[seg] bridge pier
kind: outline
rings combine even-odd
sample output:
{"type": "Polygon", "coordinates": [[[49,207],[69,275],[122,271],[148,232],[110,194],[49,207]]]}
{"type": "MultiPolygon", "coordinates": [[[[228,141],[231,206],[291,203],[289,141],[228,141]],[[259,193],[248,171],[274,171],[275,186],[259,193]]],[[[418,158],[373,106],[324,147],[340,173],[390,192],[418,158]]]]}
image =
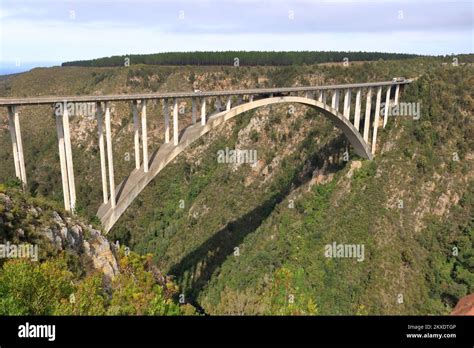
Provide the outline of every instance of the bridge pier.
{"type": "Polygon", "coordinates": [[[170,137],[170,133],[169,114],[169,106],[168,99],[164,99],[164,107],[163,105],[164,110],[165,128],[165,144],[169,143],[170,137]]]}
{"type": "Polygon", "coordinates": [[[140,140],[139,142],[140,135],[139,126],[138,113],[138,109],[137,105],[138,103],[135,99],[132,103],[133,122],[134,126],[134,140],[135,162],[135,168],[138,169],[140,168],[140,140]]]}
{"type": "Polygon", "coordinates": [[[350,119],[350,109],[351,95],[351,91],[350,89],[346,89],[344,99],[344,105],[343,114],[346,119],[350,119]]]}
{"type": "MultiPolygon", "coordinates": [[[[106,159],[104,139],[103,132],[103,112],[102,107],[100,102],[96,102],[96,111],[98,127],[99,150],[100,154],[101,174],[102,181],[103,201],[105,204],[108,203],[107,176],[106,175],[106,159]]],[[[137,156],[137,152],[135,155],[137,156]]]]}
{"type": "Polygon", "coordinates": [[[354,118],[354,125],[357,131],[358,130],[359,132],[360,120],[361,102],[361,89],[359,88],[356,93],[355,111],[354,118]]]}
{"type": "Polygon", "coordinates": [[[22,143],[21,132],[19,120],[19,114],[15,106],[8,107],[9,127],[12,143],[14,161],[15,171],[16,176],[22,183],[23,189],[25,189],[27,184],[22,143]]]}
{"type": "Polygon", "coordinates": [[[394,100],[394,104],[397,105],[398,105],[399,99],[399,94],[400,86],[398,83],[396,86],[394,100]]]}
{"type": "Polygon", "coordinates": [[[380,110],[381,100],[382,88],[381,86],[377,88],[376,106],[375,113],[374,126],[373,130],[372,147],[372,154],[375,154],[376,146],[377,133],[379,124],[380,110]]]}
{"type": "Polygon", "coordinates": [[[368,90],[367,94],[365,116],[364,129],[363,138],[366,143],[368,143],[370,125],[371,107],[372,94],[372,90],[371,86],[368,90]]]}
{"type": "Polygon", "coordinates": [[[206,123],[206,101],[204,97],[202,98],[201,99],[201,124],[203,127],[206,123]]]}
{"type": "Polygon", "coordinates": [[[113,158],[112,144],[111,127],[110,105],[109,102],[105,102],[105,124],[106,132],[107,154],[108,162],[109,180],[110,198],[111,208],[115,208],[116,204],[115,183],[114,177],[113,158]]]}
{"type": "Polygon", "coordinates": [[[390,100],[391,86],[388,86],[387,88],[386,95],[384,111],[383,127],[384,129],[386,125],[388,120],[388,116],[390,105],[390,100]]]}
{"type": "Polygon", "coordinates": [[[174,98],[173,107],[173,139],[175,147],[177,144],[178,146],[179,138],[178,140],[179,135],[178,128],[178,99],[176,98],[174,98]]]}
{"type": "Polygon", "coordinates": [[[254,96],[253,95],[249,95],[249,102],[253,102],[254,100],[254,96]]]}
{"type": "Polygon", "coordinates": [[[148,154],[147,137],[147,124],[146,105],[146,101],[144,98],[141,102],[141,111],[142,133],[142,140],[143,160],[143,164],[144,172],[146,173],[148,172],[149,160],[148,154]]]}
{"type": "Polygon", "coordinates": [[[196,124],[196,98],[192,98],[192,123],[193,125],[196,124]]]}
{"type": "Polygon", "coordinates": [[[228,96],[226,102],[226,111],[230,111],[231,107],[231,96],[228,96]]]}
{"type": "Polygon", "coordinates": [[[70,135],[69,116],[68,112],[67,107],[64,107],[62,118],[63,131],[65,152],[67,172],[68,182],[69,187],[70,205],[71,211],[74,212],[75,210],[76,199],[75,186],[73,164],[72,153],[70,135]]]}
{"type": "Polygon", "coordinates": [[[219,96],[216,97],[215,107],[217,112],[220,112],[221,110],[222,104],[221,106],[221,101],[219,96]]]}
{"type": "Polygon", "coordinates": [[[71,204],[69,190],[66,161],[64,139],[63,130],[62,115],[55,115],[56,121],[58,141],[58,147],[60,160],[60,164],[62,184],[63,192],[64,206],[66,211],[71,211],[71,204]]]}
{"type": "Polygon", "coordinates": [[[339,98],[340,92],[339,90],[335,90],[333,92],[332,99],[332,103],[331,105],[334,110],[339,111],[339,98]]]}

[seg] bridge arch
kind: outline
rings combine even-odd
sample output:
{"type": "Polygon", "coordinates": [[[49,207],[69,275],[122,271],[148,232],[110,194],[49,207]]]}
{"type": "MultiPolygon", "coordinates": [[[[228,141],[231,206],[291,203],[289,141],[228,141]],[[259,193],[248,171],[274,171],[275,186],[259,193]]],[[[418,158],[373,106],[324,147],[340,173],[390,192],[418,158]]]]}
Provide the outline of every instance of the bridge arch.
{"type": "Polygon", "coordinates": [[[158,174],[167,165],[177,156],[203,135],[232,118],[245,112],[264,106],[285,103],[291,103],[305,105],[319,111],[344,133],[358,155],[364,158],[371,160],[373,155],[368,146],[357,129],[350,122],[347,118],[330,106],[314,99],[304,97],[292,96],[279,96],[254,100],[234,107],[229,110],[222,111],[210,116],[206,124],[195,124],[186,128],[182,134],[177,145],[172,142],[164,143],[160,147],[151,157],[148,167],[148,172],[145,172],[142,167],[138,169],[134,169],[131,173],[116,189],[117,194],[115,207],[111,207],[111,202],[103,203],[99,209],[97,214],[101,221],[105,231],[109,231],[128,207],[139,194],[158,174]]]}

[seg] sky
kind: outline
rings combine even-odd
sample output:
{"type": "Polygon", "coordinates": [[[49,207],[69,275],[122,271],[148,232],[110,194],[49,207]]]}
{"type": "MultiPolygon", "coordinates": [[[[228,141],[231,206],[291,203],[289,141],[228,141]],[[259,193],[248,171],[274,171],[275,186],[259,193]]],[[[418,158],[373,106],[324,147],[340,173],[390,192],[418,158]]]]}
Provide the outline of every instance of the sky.
{"type": "Polygon", "coordinates": [[[65,61],[88,59],[116,55],[141,54],[174,51],[264,50],[369,51],[412,53],[435,55],[473,53],[474,1],[466,0],[274,0],[85,0],[78,1],[59,0],[0,0],[0,72],[24,71],[36,66],[58,65],[65,61]]]}

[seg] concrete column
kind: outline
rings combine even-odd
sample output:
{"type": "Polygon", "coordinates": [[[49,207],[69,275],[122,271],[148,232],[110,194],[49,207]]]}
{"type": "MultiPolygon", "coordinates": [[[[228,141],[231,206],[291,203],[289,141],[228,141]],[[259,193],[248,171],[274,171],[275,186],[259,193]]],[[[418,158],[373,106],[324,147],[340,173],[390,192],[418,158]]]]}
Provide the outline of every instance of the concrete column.
{"type": "Polygon", "coordinates": [[[327,92],[328,91],[324,90],[322,92],[322,103],[325,105],[327,105],[327,92]]]}
{"type": "Polygon", "coordinates": [[[22,180],[18,154],[18,148],[16,136],[16,129],[14,120],[15,106],[10,106],[12,107],[8,107],[9,129],[11,137],[13,152],[13,153],[15,172],[16,177],[21,181],[22,180]]]}
{"type": "Polygon", "coordinates": [[[374,127],[373,131],[372,148],[372,154],[375,154],[376,147],[377,129],[378,131],[379,121],[380,111],[381,101],[382,87],[378,87],[377,91],[376,106],[375,112],[374,127]]]}
{"type": "Polygon", "coordinates": [[[64,205],[66,211],[71,211],[70,202],[69,187],[68,180],[66,160],[64,139],[63,128],[62,115],[55,115],[56,121],[58,139],[58,143],[60,162],[61,173],[63,193],[64,205]]]}
{"type": "Polygon", "coordinates": [[[319,90],[318,95],[318,101],[321,102],[323,101],[323,90],[319,90]]]}
{"type": "Polygon", "coordinates": [[[111,208],[115,208],[116,204],[115,185],[114,175],[113,160],[112,142],[111,129],[111,122],[110,109],[109,102],[105,102],[105,122],[106,134],[107,152],[108,162],[109,178],[110,198],[111,208]]]}
{"type": "Polygon", "coordinates": [[[147,173],[148,171],[149,159],[148,155],[147,136],[147,124],[146,105],[146,101],[144,98],[141,102],[141,116],[142,136],[142,140],[143,160],[143,164],[144,172],[147,173]]]}
{"type": "Polygon", "coordinates": [[[357,91],[356,96],[355,112],[354,119],[354,125],[357,130],[359,130],[360,119],[361,103],[361,90],[360,87],[357,91]]]}
{"type": "Polygon", "coordinates": [[[274,96],[274,94],[272,92],[270,95],[270,98],[273,98],[274,96]]]}
{"type": "Polygon", "coordinates": [[[218,113],[219,112],[221,111],[221,101],[219,97],[216,97],[216,103],[215,105],[218,113]]]}
{"type": "Polygon", "coordinates": [[[15,107],[14,112],[14,120],[16,136],[18,155],[19,166],[23,188],[26,188],[27,183],[25,165],[24,159],[24,155],[22,143],[21,131],[19,117],[19,113],[17,109],[15,107]]]}
{"type": "Polygon", "coordinates": [[[178,99],[176,98],[174,98],[173,113],[173,133],[174,145],[177,146],[178,144],[179,138],[178,140],[179,135],[178,128],[178,99]]]}
{"type": "Polygon", "coordinates": [[[76,196],[75,189],[74,174],[72,152],[70,136],[69,117],[67,107],[65,107],[63,111],[63,120],[64,143],[65,147],[66,161],[68,176],[69,189],[71,205],[71,211],[74,212],[75,210],[76,196]]]}
{"type": "Polygon", "coordinates": [[[168,99],[164,99],[164,108],[165,126],[165,143],[169,143],[170,135],[169,115],[169,106],[168,99]]]}
{"type": "Polygon", "coordinates": [[[201,125],[205,126],[204,125],[206,124],[206,102],[205,98],[201,98],[201,125]]]}
{"type": "Polygon", "coordinates": [[[254,98],[253,94],[252,96],[251,94],[249,97],[249,102],[253,102],[254,98]]]}
{"type": "Polygon", "coordinates": [[[102,182],[103,200],[104,204],[108,202],[107,177],[106,170],[106,159],[104,139],[103,132],[103,111],[100,102],[96,102],[96,110],[98,127],[99,147],[100,154],[101,174],[102,182]]]}
{"type": "Polygon", "coordinates": [[[332,108],[336,109],[336,111],[339,111],[339,96],[340,92],[339,90],[335,90],[333,91],[332,102],[332,108]]]}
{"type": "Polygon", "coordinates": [[[390,100],[391,86],[388,86],[386,93],[386,95],[384,111],[383,127],[384,129],[388,121],[388,114],[390,106],[390,100]]]}
{"type": "Polygon", "coordinates": [[[231,96],[228,96],[226,102],[226,111],[229,111],[231,108],[231,96]]]}
{"type": "Polygon", "coordinates": [[[398,83],[396,86],[394,100],[394,104],[397,105],[398,105],[399,99],[399,94],[400,86],[398,83]]]}
{"type": "Polygon", "coordinates": [[[135,159],[136,169],[140,168],[140,129],[139,123],[138,112],[137,102],[135,99],[132,103],[133,120],[134,128],[134,141],[135,159]]]}
{"type": "Polygon", "coordinates": [[[196,98],[192,98],[192,121],[193,125],[196,124],[196,98]]]}
{"type": "Polygon", "coordinates": [[[237,97],[237,105],[239,105],[243,104],[243,97],[244,96],[240,95],[238,96],[237,97]]]}
{"type": "Polygon", "coordinates": [[[351,95],[351,91],[350,89],[346,89],[344,99],[344,108],[343,113],[345,118],[348,119],[350,118],[350,109],[351,95]]]}
{"type": "Polygon", "coordinates": [[[365,116],[364,129],[364,133],[363,138],[366,143],[368,143],[369,130],[370,126],[371,105],[372,95],[372,88],[369,88],[367,93],[366,106],[365,116]]]}

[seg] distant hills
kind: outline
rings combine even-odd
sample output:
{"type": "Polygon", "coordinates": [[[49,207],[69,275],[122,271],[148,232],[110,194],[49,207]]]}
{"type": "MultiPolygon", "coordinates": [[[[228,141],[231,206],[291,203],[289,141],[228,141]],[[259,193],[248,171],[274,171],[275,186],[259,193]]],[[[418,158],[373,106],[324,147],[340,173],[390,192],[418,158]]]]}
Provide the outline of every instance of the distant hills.
{"type": "Polygon", "coordinates": [[[381,59],[386,60],[395,60],[413,58],[419,56],[414,54],[371,52],[323,51],[203,51],[199,52],[168,52],[142,55],[136,54],[106,57],[88,60],[73,61],[63,63],[62,66],[106,67],[120,66],[124,66],[127,61],[131,64],[170,65],[243,65],[247,66],[264,65],[279,66],[292,65],[313,64],[333,62],[341,62],[346,58],[350,61],[372,61],[381,59]]]}

